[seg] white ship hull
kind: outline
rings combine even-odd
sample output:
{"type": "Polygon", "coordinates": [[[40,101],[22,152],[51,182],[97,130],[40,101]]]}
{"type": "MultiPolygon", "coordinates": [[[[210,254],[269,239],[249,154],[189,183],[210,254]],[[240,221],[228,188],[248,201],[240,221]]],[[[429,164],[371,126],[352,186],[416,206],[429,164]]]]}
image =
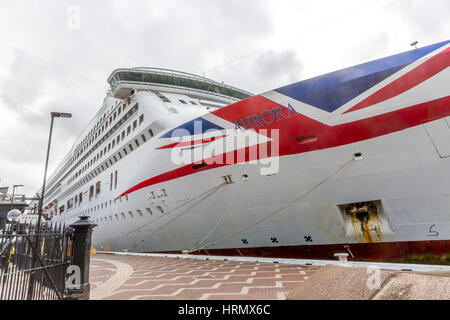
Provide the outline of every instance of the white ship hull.
{"type": "MultiPolygon", "coordinates": [[[[155,93],[140,90],[133,96],[139,109],[122,125],[124,129],[143,113],[146,120],[104,157],[108,160],[132,143],[134,149],[125,157],[83,183],[84,175],[74,180],[75,188],[62,190],[56,198],[59,204],[65,203],[81,192],[85,194],[83,201],[54,216],[52,221],[68,225],[76,221],[80,215],[87,215],[98,224],[93,234],[93,246],[99,250],[109,247],[112,251],[212,253],[290,257],[329,257],[336,252],[349,252],[352,259],[404,259],[409,254],[433,253],[440,255],[450,252],[450,86],[448,41],[331,112],[318,109],[279,92],[272,92],[240,102],[207,114],[200,110],[167,125],[154,117],[158,112],[155,93]],[[169,147],[174,140],[164,136],[174,128],[199,117],[225,129],[234,129],[237,136],[241,131],[235,124],[240,119],[269,110],[267,106],[256,109],[259,101],[283,108],[280,121],[273,121],[276,113],[272,111],[272,128],[281,130],[279,168],[275,173],[261,174],[262,163],[254,164],[248,162],[205,166],[194,169],[193,164],[174,164],[172,160],[174,152],[184,147],[180,146],[169,147]],[[403,77],[445,50],[444,68],[409,89],[364,108],[352,110],[385,86],[403,77]],[[87,202],[88,190],[97,181],[101,181],[102,191],[87,202]],[[148,131],[156,123],[166,127],[152,138],[148,131]],[[295,145],[283,141],[295,130],[299,131],[295,145]],[[227,119],[227,108],[235,108],[234,120],[227,119]],[[246,109],[257,110],[240,116],[241,105],[246,105],[246,109]],[[321,134],[315,127],[336,130],[321,134]],[[314,123],[303,131],[305,121],[314,123]],[[146,140],[134,144],[143,134],[146,140]],[[113,183],[115,170],[118,174],[117,182],[113,183]],[[338,136],[342,131],[351,136],[338,136]]],[[[217,130],[213,144],[219,144],[224,131],[217,130]]],[[[203,138],[192,135],[192,141],[203,138]]],[[[233,153],[238,147],[225,150],[233,153]]],[[[104,146],[112,139],[105,139],[104,146]]],[[[198,147],[209,145],[201,142],[198,147]]],[[[54,199],[49,196],[47,204],[54,199]]]]}

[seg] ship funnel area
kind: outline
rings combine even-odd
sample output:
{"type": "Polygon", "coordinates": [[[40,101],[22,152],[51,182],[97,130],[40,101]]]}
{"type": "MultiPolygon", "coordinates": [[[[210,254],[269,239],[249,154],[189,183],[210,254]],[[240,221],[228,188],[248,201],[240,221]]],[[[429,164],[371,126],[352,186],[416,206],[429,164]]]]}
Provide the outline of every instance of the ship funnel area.
{"type": "Polygon", "coordinates": [[[370,201],[346,204],[338,206],[344,220],[344,226],[346,237],[349,242],[364,243],[371,243],[384,242],[393,240],[394,232],[390,225],[389,219],[385,213],[382,203],[379,199],[374,201],[370,201]]]}

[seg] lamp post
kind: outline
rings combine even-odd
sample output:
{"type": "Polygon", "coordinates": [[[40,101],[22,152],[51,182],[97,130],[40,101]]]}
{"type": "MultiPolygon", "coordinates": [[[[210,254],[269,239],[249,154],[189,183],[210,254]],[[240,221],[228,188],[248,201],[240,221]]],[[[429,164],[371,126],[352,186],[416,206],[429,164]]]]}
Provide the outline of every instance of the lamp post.
{"type": "Polygon", "coordinates": [[[13,205],[15,192],[15,188],[22,187],[24,186],[22,185],[13,185],[13,190],[10,209],[11,210],[13,209],[13,205]]]}
{"type": "MultiPolygon", "coordinates": [[[[48,143],[46,159],[45,166],[43,183],[41,195],[39,200],[38,213],[38,217],[34,242],[35,246],[37,247],[39,243],[40,231],[40,227],[42,214],[42,210],[45,191],[46,179],[48,164],[51,142],[53,126],[54,118],[71,118],[73,114],[67,113],[55,112],[51,112],[51,122],[48,143]]],[[[33,293],[34,275],[34,271],[30,276],[30,281],[28,291],[27,299],[31,301],[33,293]]],[[[36,258],[34,255],[32,265],[33,269],[36,262],[36,258]]]]}
{"type": "Polygon", "coordinates": [[[40,227],[42,212],[43,202],[44,198],[46,181],[47,172],[49,156],[50,149],[54,118],[71,118],[72,114],[69,113],[51,112],[51,122],[49,135],[47,152],[46,159],[44,175],[44,178],[42,188],[41,196],[39,202],[38,212],[37,229],[37,233],[38,235],[40,231],[40,227]]]}

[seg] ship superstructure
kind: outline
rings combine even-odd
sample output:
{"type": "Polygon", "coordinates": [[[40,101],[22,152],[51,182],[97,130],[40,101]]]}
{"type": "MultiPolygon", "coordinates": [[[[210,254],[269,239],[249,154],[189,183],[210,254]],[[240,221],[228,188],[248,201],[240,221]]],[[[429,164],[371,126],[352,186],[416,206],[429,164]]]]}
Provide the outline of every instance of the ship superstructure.
{"type": "MultiPolygon", "coordinates": [[[[50,218],[65,213],[73,218],[81,214],[87,214],[97,210],[95,205],[88,206],[87,203],[98,197],[102,189],[103,171],[110,170],[110,181],[105,180],[103,186],[108,185],[111,191],[117,189],[119,174],[116,164],[137,148],[144,144],[161,131],[193,117],[250,97],[251,93],[202,77],[183,72],[158,68],[116,69],[107,80],[111,87],[100,109],[77,140],[68,154],[50,177],[46,188],[44,213],[50,218]],[[137,91],[156,102],[151,109],[140,107],[136,97],[137,91]],[[100,175],[95,184],[85,187],[100,175]],[[86,210],[79,210],[82,206],[86,210]]],[[[108,201],[97,205],[98,208],[107,207],[108,201]]]]}

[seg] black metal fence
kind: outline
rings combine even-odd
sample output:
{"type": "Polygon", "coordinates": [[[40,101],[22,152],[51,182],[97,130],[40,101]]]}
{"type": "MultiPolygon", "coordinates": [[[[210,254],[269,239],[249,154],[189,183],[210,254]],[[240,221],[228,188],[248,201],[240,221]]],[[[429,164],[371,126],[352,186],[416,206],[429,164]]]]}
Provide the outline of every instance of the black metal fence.
{"type": "Polygon", "coordinates": [[[38,234],[34,225],[17,225],[0,232],[0,300],[44,300],[67,299],[89,299],[89,294],[84,288],[89,289],[89,254],[85,254],[90,248],[90,240],[92,229],[95,225],[90,222],[87,217],[83,217],[78,222],[68,227],[57,225],[42,225],[38,234]],[[68,280],[69,276],[67,272],[70,265],[76,265],[79,271],[79,286],[72,287],[68,280]]]}

